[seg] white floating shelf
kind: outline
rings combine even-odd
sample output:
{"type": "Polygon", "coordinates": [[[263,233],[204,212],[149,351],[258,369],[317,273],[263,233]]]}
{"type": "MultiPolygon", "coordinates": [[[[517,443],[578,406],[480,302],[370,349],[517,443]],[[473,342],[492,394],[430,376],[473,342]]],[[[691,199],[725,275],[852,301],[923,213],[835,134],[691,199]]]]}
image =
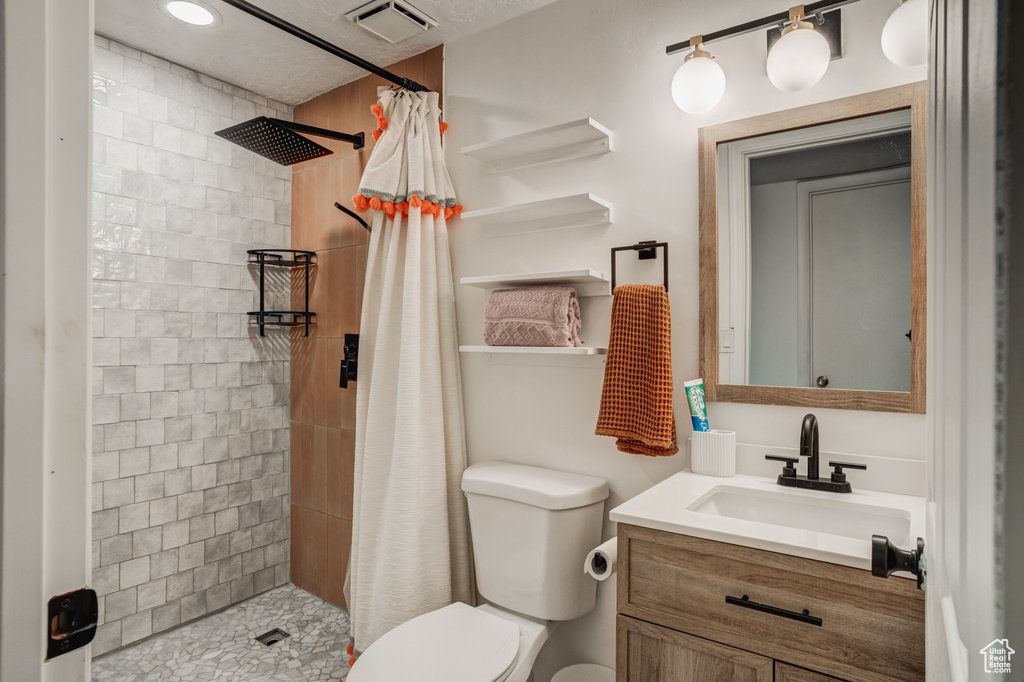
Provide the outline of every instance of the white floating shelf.
{"type": "Polygon", "coordinates": [[[607,348],[591,347],[566,347],[488,346],[459,346],[460,352],[467,353],[510,354],[534,354],[557,355],[607,355],[607,348]]]}
{"type": "Polygon", "coordinates": [[[610,281],[603,272],[590,269],[524,273],[504,275],[468,277],[461,278],[460,284],[488,289],[508,287],[541,286],[570,286],[575,287],[579,296],[597,296],[610,295],[610,281]]]}
{"type": "Polygon", "coordinates": [[[536,228],[577,227],[607,224],[612,223],[612,203],[590,193],[584,193],[532,202],[466,212],[461,214],[462,220],[471,220],[484,225],[523,224],[536,228]]]}
{"type": "Polygon", "coordinates": [[[558,161],[584,157],[609,152],[612,147],[612,132],[589,117],[579,120],[497,140],[464,147],[462,153],[486,163],[495,171],[500,172],[558,161]]]}

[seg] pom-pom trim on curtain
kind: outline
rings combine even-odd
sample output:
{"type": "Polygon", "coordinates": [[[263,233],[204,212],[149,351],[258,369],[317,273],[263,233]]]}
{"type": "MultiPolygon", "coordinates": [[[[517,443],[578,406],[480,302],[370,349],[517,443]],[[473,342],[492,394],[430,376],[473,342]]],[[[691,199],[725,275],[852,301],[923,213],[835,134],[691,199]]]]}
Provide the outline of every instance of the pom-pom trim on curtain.
{"type": "MultiPolygon", "coordinates": [[[[431,215],[436,218],[443,214],[446,221],[462,213],[464,207],[453,197],[439,197],[435,194],[428,194],[422,190],[415,190],[402,195],[397,195],[371,188],[360,187],[359,192],[353,196],[353,202],[357,211],[363,213],[368,210],[381,211],[392,219],[398,214],[407,218],[410,207],[420,209],[422,213],[431,215]]],[[[389,121],[384,115],[383,105],[379,101],[369,108],[377,119],[377,128],[372,133],[375,143],[379,141],[382,134],[388,129],[389,121]]],[[[448,130],[448,123],[439,121],[439,130],[442,135],[448,130]]]]}

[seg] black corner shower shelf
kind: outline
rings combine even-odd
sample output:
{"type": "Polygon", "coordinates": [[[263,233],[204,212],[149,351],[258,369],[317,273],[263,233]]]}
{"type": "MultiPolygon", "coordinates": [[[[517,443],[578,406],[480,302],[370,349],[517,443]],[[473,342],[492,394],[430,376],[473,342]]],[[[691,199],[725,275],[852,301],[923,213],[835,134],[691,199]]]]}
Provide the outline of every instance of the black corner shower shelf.
{"type": "Polygon", "coordinates": [[[260,310],[248,312],[251,322],[258,326],[260,336],[265,336],[265,326],[293,327],[304,326],[304,336],[308,336],[310,325],[315,323],[315,313],[309,311],[309,271],[311,266],[315,266],[316,252],[290,249],[255,249],[247,251],[249,264],[259,265],[260,310]],[[268,265],[273,267],[304,268],[304,311],[266,311],[265,306],[265,269],[268,265]]]}

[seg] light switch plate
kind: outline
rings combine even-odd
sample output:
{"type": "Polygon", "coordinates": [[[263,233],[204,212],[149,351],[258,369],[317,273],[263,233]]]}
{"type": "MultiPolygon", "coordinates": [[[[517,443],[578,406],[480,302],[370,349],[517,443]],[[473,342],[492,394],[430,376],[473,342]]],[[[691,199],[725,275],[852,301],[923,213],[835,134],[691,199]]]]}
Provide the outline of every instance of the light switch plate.
{"type": "Polygon", "coordinates": [[[731,353],[734,349],[734,329],[732,328],[719,329],[718,340],[719,338],[719,352],[731,353]]]}

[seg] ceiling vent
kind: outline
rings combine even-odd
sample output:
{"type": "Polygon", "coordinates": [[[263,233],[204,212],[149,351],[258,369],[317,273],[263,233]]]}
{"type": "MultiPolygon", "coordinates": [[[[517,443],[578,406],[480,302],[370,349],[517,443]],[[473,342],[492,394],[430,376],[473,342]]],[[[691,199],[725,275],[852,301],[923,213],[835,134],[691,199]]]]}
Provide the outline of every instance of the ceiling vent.
{"type": "Polygon", "coordinates": [[[430,29],[439,26],[437,22],[419,10],[406,3],[395,0],[376,0],[344,15],[349,19],[368,31],[391,43],[397,43],[420,34],[430,29]]]}

